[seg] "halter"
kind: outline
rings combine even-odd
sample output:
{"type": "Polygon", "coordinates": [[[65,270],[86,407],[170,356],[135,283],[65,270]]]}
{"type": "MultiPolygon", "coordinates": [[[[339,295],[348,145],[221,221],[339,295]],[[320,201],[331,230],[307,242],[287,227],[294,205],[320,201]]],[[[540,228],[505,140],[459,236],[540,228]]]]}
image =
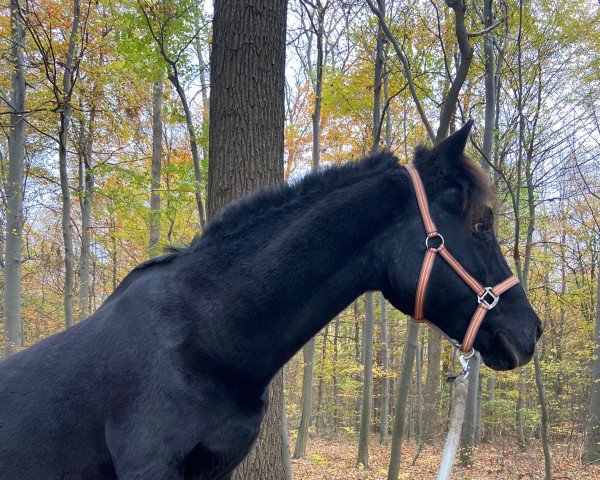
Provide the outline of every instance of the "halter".
{"type": "Polygon", "coordinates": [[[424,318],[424,304],[425,296],[434,261],[438,253],[467,284],[476,293],[478,305],[465,334],[462,344],[457,344],[443,332],[441,332],[450,342],[458,348],[462,362],[473,354],[473,345],[478,331],[487,312],[495,307],[499,301],[500,295],[519,283],[518,279],[513,275],[493,287],[485,287],[469,274],[461,264],[451,254],[446,247],[444,237],[438,232],[430,214],[426,193],[420,176],[414,165],[403,165],[409,173],[414,189],[426,233],[425,244],[426,250],[418,281],[413,319],[419,323],[425,323],[441,331],[437,326],[424,318]],[[435,242],[438,246],[431,246],[435,242]]]}

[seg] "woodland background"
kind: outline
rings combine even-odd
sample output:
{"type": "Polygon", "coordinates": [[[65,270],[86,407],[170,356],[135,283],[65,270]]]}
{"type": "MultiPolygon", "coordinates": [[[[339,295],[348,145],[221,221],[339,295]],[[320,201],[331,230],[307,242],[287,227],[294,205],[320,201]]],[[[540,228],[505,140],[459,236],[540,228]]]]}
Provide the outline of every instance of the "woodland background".
{"type": "MultiPolygon", "coordinates": [[[[534,362],[516,371],[500,373],[474,365],[463,439],[460,475],[477,478],[600,478],[600,447],[600,317],[598,276],[600,261],[600,5],[590,0],[415,0],[290,0],[287,5],[284,177],[292,182],[311,170],[358,158],[381,146],[391,149],[402,162],[409,161],[416,144],[439,141],[469,118],[476,120],[468,151],[489,173],[498,195],[498,238],[546,328],[534,362]]],[[[0,339],[5,357],[79,321],[95,310],[131,268],[169,245],[186,245],[206,225],[212,38],[212,5],[199,0],[11,0],[0,7],[0,233],[3,333],[0,339]]],[[[458,370],[453,350],[430,331],[418,329],[374,293],[359,299],[320,333],[285,368],[284,446],[291,436],[293,478],[432,478],[446,429],[453,386],[444,380],[458,370]]],[[[285,464],[280,474],[256,472],[255,478],[291,478],[285,464]]]]}

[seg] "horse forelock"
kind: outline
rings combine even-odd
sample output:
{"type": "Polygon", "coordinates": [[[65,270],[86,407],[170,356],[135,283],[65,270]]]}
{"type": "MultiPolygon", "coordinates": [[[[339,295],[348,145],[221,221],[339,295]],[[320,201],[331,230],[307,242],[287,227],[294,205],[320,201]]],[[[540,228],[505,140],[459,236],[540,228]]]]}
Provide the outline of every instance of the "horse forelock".
{"type": "Polygon", "coordinates": [[[461,209],[465,223],[472,229],[478,221],[484,217],[489,208],[496,209],[497,201],[490,184],[489,177],[483,168],[466,155],[462,155],[458,160],[453,162],[432,158],[435,154],[433,150],[420,145],[415,151],[414,162],[422,176],[425,183],[434,191],[442,190],[450,185],[458,185],[462,191],[462,202],[461,209]]]}

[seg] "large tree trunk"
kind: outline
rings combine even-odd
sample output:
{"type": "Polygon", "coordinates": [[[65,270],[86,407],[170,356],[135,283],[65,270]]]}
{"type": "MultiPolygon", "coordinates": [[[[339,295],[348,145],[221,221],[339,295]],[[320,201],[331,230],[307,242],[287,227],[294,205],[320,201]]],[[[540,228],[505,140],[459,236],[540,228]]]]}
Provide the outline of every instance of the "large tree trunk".
{"type": "Polygon", "coordinates": [[[20,349],[23,343],[23,337],[21,311],[21,265],[22,261],[21,244],[23,225],[23,188],[25,124],[24,116],[26,97],[25,73],[23,64],[24,34],[24,29],[20,13],[19,0],[11,0],[10,7],[10,22],[12,77],[10,126],[8,143],[9,147],[8,170],[5,193],[6,197],[5,275],[4,284],[4,344],[3,353],[4,359],[20,349]]]}
{"type": "MultiPolygon", "coordinates": [[[[597,275],[598,284],[597,288],[596,311],[593,372],[592,377],[588,414],[587,435],[583,460],[588,463],[600,463],[600,275],[597,275]]],[[[600,257],[598,263],[598,271],[600,274],[600,257]]]]}
{"type": "Polygon", "coordinates": [[[162,156],[162,106],[163,86],[162,75],[160,80],[153,83],[152,124],[152,155],[151,178],[150,212],[149,233],[149,256],[154,258],[158,253],[158,246],[160,235],[161,216],[160,212],[161,202],[160,194],[161,178],[162,156]]]}
{"type": "Polygon", "coordinates": [[[287,1],[257,0],[251,4],[238,0],[226,2],[215,1],[213,27],[213,46],[211,58],[211,79],[208,188],[208,219],[212,220],[226,203],[282,179],[283,173],[285,35],[287,1]]]}
{"type": "Polygon", "coordinates": [[[365,295],[365,315],[363,351],[363,378],[362,405],[360,421],[359,438],[359,445],[357,463],[366,469],[369,468],[369,438],[373,406],[373,342],[374,320],[373,292],[367,292],[365,295]]]}
{"type": "MultiPolygon", "coordinates": [[[[283,179],[285,55],[287,1],[258,0],[250,4],[240,0],[216,0],[214,6],[213,29],[213,48],[211,54],[211,78],[208,191],[207,212],[209,220],[215,218],[226,203],[283,179]]],[[[233,479],[248,480],[274,480],[291,478],[285,445],[283,430],[283,380],[281,371],[271,384],[269,395],[271,400],[258,440],[248,457],[233,474],[233,479]]]]}

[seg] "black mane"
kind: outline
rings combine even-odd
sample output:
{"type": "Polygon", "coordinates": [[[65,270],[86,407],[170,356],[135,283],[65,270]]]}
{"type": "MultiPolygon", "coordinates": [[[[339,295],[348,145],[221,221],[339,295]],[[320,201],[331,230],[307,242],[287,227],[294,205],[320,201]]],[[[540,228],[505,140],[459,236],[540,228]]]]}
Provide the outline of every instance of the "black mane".
{"type": "Polygon", "coordinates": [[[209,237],[222,237],[238,231],[249,225],[277,215],[281,210],[309,204],[342,186],[350,185],[366,177],[386,171],[391,171],[398,168],[398,160],[390,152],[380,152],[357,161],[329,167],[317,173],[310,173],[297,182],[282,182],[230,203],[216,219],[208,225],[203,234],[192,241],[191,248],[203,239],[209,237]]]}
{"type": "MultiPolygon", "coordinates": [[[[276,217],[281,211],[299,208],[310,205],[341,186],[350,185],[361,179],[386,171],[392,171],[398,168],[398,159],[387,151],[382,151],[356,161],[330,166],[316,173],[311,173],[296,182],[281,182],[234,201],[227,205],[217,218],[212,221],[201,234],[194,237],[189,246],[167,246],[164,255],[147,260],[134,268],[123,280],[122,284],[135,272],[159,264],[167,263],[181,255],[189,253],[200,247],[204,239],[223,239],[244,230],[249,226],[276,217]]],[[[114,292],[121,290],[121,284],[114,292]]]]}

